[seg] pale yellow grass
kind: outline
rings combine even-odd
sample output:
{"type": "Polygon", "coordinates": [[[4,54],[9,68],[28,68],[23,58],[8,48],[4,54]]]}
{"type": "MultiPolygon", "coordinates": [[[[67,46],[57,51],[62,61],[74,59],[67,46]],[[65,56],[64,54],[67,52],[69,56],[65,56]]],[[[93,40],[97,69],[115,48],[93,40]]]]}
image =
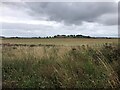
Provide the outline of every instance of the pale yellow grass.
{"type": "Polygon", "coordinates": [[[2,42],[3,43],[20,44],[34,44],[38,45],[36,44],[50,45],[59,45],[72,46],[83,45],[84,43],[84,45],[88,44],[91,45],[107,43],[117,43],[118,41],[118,39],[87,39],[73,38],[57,38],[59,39],[55,38],[57,39],[53,38],[55,39],[3,39],[2,42]]]}

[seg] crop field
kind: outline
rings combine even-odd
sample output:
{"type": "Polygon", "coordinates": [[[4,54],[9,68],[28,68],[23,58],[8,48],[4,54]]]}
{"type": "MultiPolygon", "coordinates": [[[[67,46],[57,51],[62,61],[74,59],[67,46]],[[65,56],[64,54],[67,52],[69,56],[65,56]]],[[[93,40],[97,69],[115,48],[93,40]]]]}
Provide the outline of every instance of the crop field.
{"type": "Polygon", "coordinates": [[[72,39],[64,38],[62,39],[3,39],[1,44],[2,48],[2,84],[3,88],[119,88],[120,86],[120,50],[117,39],[72,39]]]}

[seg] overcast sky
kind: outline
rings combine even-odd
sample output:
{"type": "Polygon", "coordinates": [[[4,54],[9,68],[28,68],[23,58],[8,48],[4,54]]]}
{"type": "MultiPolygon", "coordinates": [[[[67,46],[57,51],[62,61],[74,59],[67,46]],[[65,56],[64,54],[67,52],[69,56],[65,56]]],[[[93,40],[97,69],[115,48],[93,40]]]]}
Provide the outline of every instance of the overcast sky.
{"type": "Polygon", "coordinates": [[[117,37],[118,35],[118,6],[116,2],[70,2],[72,3],[66,2],[41,2],[5,2],[0,4],[0,12],[2,12],[0,16],[0,23],[2,23],[2,33],[3,36],[24,36],[22,37],[29,36],[29,37],[34,36],[32,37],[39,36],[43,37],[46,36],[52,36],[60,34],[67,34],[65,35],[74,34],[79,34],[93,36],[97,36],[104,37],[102,36],[113,37],[117,37]]]}

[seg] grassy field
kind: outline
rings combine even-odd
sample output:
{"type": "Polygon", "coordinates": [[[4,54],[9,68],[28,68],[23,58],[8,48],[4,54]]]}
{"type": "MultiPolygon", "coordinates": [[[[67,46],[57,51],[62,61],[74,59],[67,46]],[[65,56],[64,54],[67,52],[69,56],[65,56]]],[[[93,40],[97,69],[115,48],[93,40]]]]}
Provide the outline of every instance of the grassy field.
{"type": "Polygon", "coordinates": [[[8,45],[3,45],[2,50],[2,82],[3,88],[119,88],[120,86],[120,49],[118,48],[117,39],[3,39],[2,43],[18,44],[18,45],[8,45]],[[29,46],[31,44],[44,44],[41,46],[29,46]],[[19,46],[19,45],[20,44],[30,44],[27,46],[19,46]]]}
{"type": "Polygon", "coordinates": [[[4,43],[19,44],[40,44],[47,45],[45,44],[49,45],[47,44],[58,45],[73,46],[84,45],[88,44],[89,45],[93,45],[97,44],[101,45],[99,44],[110,43],[117,43],[118,41],[118,39],[87,39],[73,38],[54,38],[52,39],[3,39],[2,42],[4,43]]]}

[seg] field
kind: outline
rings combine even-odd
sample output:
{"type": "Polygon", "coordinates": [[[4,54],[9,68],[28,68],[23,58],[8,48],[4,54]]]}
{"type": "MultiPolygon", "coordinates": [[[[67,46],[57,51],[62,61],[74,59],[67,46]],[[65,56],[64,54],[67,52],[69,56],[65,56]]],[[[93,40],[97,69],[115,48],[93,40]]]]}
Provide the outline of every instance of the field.
{"type": "Polygon", "coordinates": [[[75,38],[77,39],[71,38],[53,38],[51,39],[3,39],[2,42],[4,43],[19,44],[31,44],[38,45],[36,44],[50,45],[57,45],[72,46],[87,45],[87,44],[90,45],[96,45],[96,44],[100,45],[106,43],[117,43],[118,41],[118,39],[83,39],[75,38]]]}
{"type": "Polygon", "coordinates": [[[2,82],[3,88],[119,88],[120,86],[120,50],[118,46],[118,40],[116,39],[70,39],[66,38],[62,39],[58,39],[3,39],[2,42],[2,82]]]}

